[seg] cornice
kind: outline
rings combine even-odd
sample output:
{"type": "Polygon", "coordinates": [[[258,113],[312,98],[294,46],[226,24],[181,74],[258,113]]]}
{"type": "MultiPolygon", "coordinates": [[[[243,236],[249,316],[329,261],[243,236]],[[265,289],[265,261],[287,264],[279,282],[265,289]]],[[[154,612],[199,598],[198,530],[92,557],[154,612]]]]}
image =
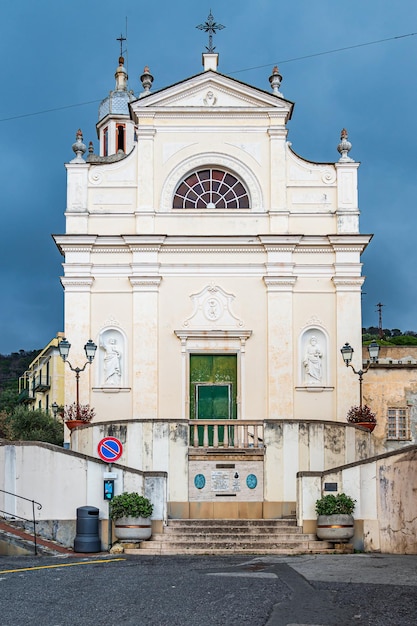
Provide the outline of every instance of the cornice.
{"type": "MultiPolygon", "coordinates": [[[[287,111],[277,112],[273,109],[267,108],[263,109],[247,108],[243,108],[227,110],[227,107],[222,108],[194,107],[191,111],[189,107],[177,107],[179,108],[166,109],[162,110],[156,109],[152,110],[155,126],[157,123],[157,119],[173,119],[202,120],[208,123],[211,123],[212,118],[221,119],[248,119],[265,120],[269,128],[271,113],[274,112],[274,120],[281,117],[283,121],[283,130],[285,121],[287,115],[287,111]]],[[[148,110],[138,112],[134,111],[137,119],[150,117],[148,110]]]]}
{"type": "Polygon", "coordinates": [[[304,247],[297,248],[293,251],[298,254],[303,253],[301,254],[308,253],[324,253],[328,254],[332,253],[333,255],[334,250],[330,246],[326,248],[306,247],[304,247]]]}
{"type": "Polygon", "coordinates": [[[151,246],[153,245],[145,246],[133,246],[129,245],[129,251],[134,252],[132,253],[151,252],[158,252],[163,250],[160,245],[158,246],[151,246]]]}
{"type": "Polygon", "coordinates": [[[297,280],[297,277],[286,276],[282,277],[272,276],[264,276],[263,279],[266,286],[268,292],[292,292],[297,280]]]}
{"type": "Polygon", "coordinates": [[[353,291],[360,292],[362,286],[366,278],[362,276],[354,278],[355,277],[349,278],[340,278],[335,275],[332,279],[337,291],[353,291]]]}
{"type": "Polygon", "coordinates": [[[65,292],[90,292],[92,286],[94,282],[94,278],[92,277],[80,278],[82,277],[67,277],[65,276],[60,278],[61,283],[64,288],[65,292]]]}
{"type": "Polygon", "coordinates": [[[252,334],[252,330],[234,329],[227,330],[213,329],[181,329],[179,330],[173,330],[176,336],[183,341],[190,339],[234,339],[232,338],[246,340],[250,338],[252,334]]]}
{"type": "Polygon", "coordinates": [[[63,252],[67,252],[88,253],[93,251],[93,247],[91,246],[84,246],[86,247],[77,246],[69,244],[70,245],[61,245],[60,248],[63,252]]]}
{"type": "Polygon", "coordinates": [[[224,247],[215,247],[203,246],[191,245],[186,247],[172,246],[161,247],[161,253],[212,253],[216,254],[221,253],[261,253],[265,250],[259,245],[257,248],[251,247],[229,247],[225,245],[224,247]]]}
{"type": "Polygon", "coordinates": [[[163,277],[157,276],[148,277],[140,276],[130,276],[129,280],[134,290],[135,291],[150,292],[148,291],[157,292],[163,277]]]}

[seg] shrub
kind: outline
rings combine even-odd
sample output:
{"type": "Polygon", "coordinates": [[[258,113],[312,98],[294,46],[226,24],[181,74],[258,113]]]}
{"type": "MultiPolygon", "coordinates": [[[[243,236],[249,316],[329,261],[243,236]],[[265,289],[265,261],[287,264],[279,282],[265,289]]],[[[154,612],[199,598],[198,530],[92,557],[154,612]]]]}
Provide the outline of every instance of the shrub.
{"type": "Polygon", "coordinates": [[[316,501],[316,505],[315,509],[317,515],[322,515],[345,514],[351,515],[355,507],[356,501],[344,493],[336,494],[329,494],[316,501]]]}
{"type": "Polygon", "coordinates": [[[115,496],[111,502],[110,511],[110,516],[113,521],[124,517],[140,517],[147,518],[151,516],[153,511],[153,506],[148,498],[140,495],[136,492],[125,492],[120,495],[115,496]]]}
{"type": "Polygon", "coordinates": [[[6,420],[6,426],[8,437],[12,440],[39,441],[50,443],[57,445],[62,445],[64,438],[64,428],[62,423],[56,420],[48,413],[39,409],[35,410],[28,409],[23,406],[18,406],[6,420]]]}

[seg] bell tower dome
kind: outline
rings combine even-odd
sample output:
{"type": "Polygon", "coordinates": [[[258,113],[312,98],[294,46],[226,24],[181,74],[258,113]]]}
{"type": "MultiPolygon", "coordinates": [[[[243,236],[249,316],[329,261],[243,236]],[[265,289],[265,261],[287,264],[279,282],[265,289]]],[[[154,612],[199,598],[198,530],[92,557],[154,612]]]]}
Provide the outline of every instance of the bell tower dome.
{"type": "Polygon", "coordinates": [[[100,155],[105,157],[121,153],[126,153],[130,152],[133,146],[134,138],[134,123],[130,118],[129,103],[135,100],[136,98],[133,92],[128,90],[128,75],[124,65],[124,56],[119,56],[119,64],[115,73],[115,78],[116,82],[114,90],[110,91],[109,95],[100,103],[99,108],[98,122],[96,126],[100,145],[100,155]]]}

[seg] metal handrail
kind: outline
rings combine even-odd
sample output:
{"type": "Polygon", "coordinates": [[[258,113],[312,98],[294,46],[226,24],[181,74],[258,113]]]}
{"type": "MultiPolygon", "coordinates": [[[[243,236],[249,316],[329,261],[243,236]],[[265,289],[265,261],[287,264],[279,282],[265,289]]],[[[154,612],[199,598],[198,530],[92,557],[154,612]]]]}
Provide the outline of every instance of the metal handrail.
{"type": "Polygon", "coordinates": [[[34,545],[35,555],[37,555],[37,543],[36,524],[38,523],[35,519],[35,505],[37,505],[37,509],[40,510],[42,509],[42,505],[38,502],[18,495],[4,490],[0,489],[0,492],[32,503],[32,519],[25,518],[20,516],[0,509],[0,512],[18,519],[33,523],[33,527],[34,545]]]}

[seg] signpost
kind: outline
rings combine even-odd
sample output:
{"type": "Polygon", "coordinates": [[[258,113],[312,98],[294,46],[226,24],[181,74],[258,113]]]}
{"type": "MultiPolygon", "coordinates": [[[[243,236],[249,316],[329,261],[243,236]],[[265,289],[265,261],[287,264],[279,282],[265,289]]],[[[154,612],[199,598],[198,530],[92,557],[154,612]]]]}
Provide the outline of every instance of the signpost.
{"type": "MultiPolygon", "coordinates": [[[[109,464],[109,470],[111,470],[111,464],[117,461],[123,455],[123,447],[121,441],[114,437],[104,437],[98,444],[97,451],[101,460],[109,464]]],[[[110,471],[104,473],[104,499],[108,501],[109,505],[108,524],[108,546],[110,551],[112,543],[112,529],[110,517],[110,503],[114,496],[114,480],[118,477],[110,471]]]]}
{"type": "Polygon", "coordinates": [[[105,462],[110,463],[110,464],[116,462],[122,455],[123,451],[123,447],[121,441],[114,437],[106,437],[99,441],[98,448],[97,448],[99,457],[105,462]]]}

